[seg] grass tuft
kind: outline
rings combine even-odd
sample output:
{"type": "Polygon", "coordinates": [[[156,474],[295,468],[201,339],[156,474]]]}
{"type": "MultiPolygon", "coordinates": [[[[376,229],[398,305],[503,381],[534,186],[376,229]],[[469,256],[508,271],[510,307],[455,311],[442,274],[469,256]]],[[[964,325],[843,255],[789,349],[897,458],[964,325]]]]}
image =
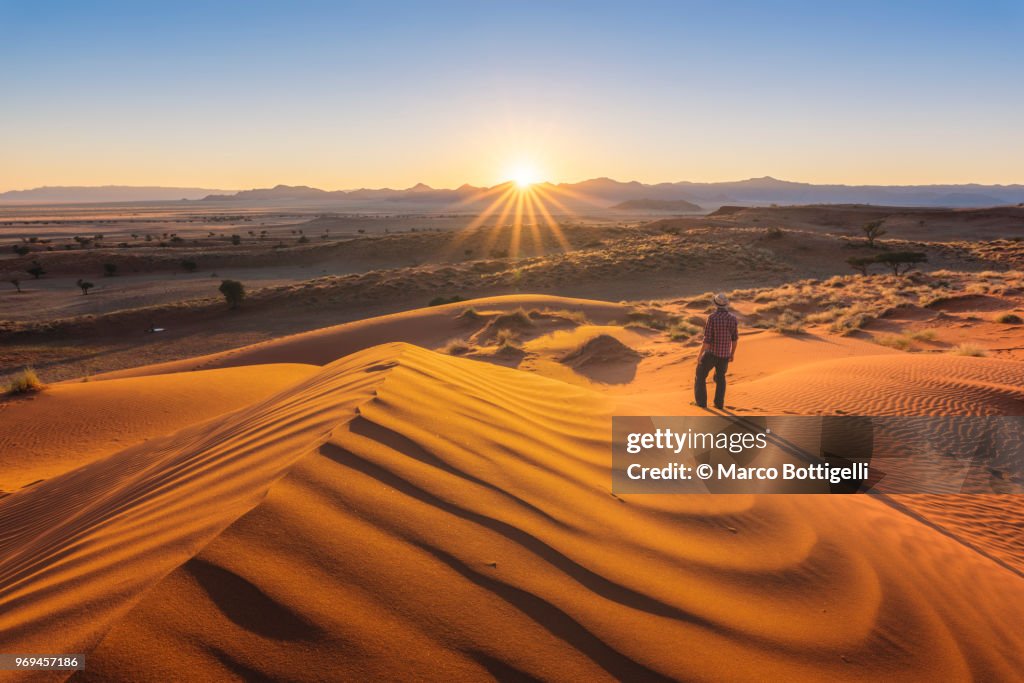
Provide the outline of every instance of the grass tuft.
{"type": "Polygon", "coordinates": [[[975,344],[967,343],[966,342],[958,345],[950,350],[950,353],[961,356],[984,357],[988,355],[988,351],[984,348],[975,344]]]}
{"type": "Polygon", "coordinates": [[[32,367],[26,367],[9,381],[6,387],[6,393],[12,395],[26,394],[38,392],[46,388],[32,367]]]}

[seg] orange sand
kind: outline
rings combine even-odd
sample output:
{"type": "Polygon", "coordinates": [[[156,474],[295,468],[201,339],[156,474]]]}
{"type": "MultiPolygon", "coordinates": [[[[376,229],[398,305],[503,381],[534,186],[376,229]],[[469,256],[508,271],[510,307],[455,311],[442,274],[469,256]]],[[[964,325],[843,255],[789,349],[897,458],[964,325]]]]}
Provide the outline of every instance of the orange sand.
{"type": "MultiPolygon", "coordinates": [[[[770,679],[1013,680],[1024,667],[1024,583],[1020,545],[971,531],[979,526],[1019,528],[1024,508],[977,500],[960,514],[940,496],[911,508],[870,496],[612,496],[607,439],[613,413],[687,413],[694,349],[647,332],[610,326],[622,307],[592,303],[590,327],[538,324],[521,353],[495,364],[428,351],[482,327],[454,318],[465,305],[412,312],[292,337],[203,361],[279,373],[279,363],[323,363],[323,368],[297,370],[292,386],[188,428],[168,424],[165,435],[105,457],[103,448],[84,466],[0,499],[0,651],[86,652],[90,656],[81,680],[422,679],[466,680],[523,675],[546,680],[770,679]],[[600,333],[612,336],[643,354],[608,360],[603,368],[570,367],[558,361],[568,347],[600,333]]],[[[1024,364],[1013,360],[906,354],[849,338],[744,334],[728,400],[751,411],[976,414],[1020,413],[1024,364]]],[[[199,374],[148,375],[149,367],[130,379],[58,387],[91,389],[94,404],[115,400],[121,382],[174,388],[199,374]]],[[[476,309],[573,308],[584,304],[550,297],[501,298],[476,309]]],[[[0,413],[5,428],[25,440],[24,426],[0,413]]]]}
{"type": "Polygon", "coordinates": [[[0,491],[10,492],[41,479],[46,479],[130,446],[243,407],[291,385],[315,371],[314,366],[295,364],[279,364],[247,368],[238,368],[103,382],[83,382],[58,384],[30,397],[0,403],[0,453],[5,454],[0,474],[0,491]]]}

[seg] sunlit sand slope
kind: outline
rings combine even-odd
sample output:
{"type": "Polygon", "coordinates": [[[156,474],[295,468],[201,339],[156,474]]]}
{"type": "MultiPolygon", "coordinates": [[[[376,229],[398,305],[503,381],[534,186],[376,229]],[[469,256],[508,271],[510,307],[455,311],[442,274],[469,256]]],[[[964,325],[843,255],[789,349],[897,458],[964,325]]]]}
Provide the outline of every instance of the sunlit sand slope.
{"type": "Polygon", "coordinates": [[[629,306],[601,301],[535,294],[522,294],[479,298],[464,302],[418,309],[351,322],[279,338],[269,341],[210,355],[106,373],[95,377],[102,380],[112,378],[169,373],[198,369],[245,366],[268,363],[306,363],[325,365],[347,355],[376,345],[398,341],[411,343],[425,347],[435,347],[454,337],[466,335],[472,324],[460,319],[457,314],[469,308],[485,312],[540,308],[569,309],[581,312],[596,321],[606,321],[624,316],[629,306]]]}
{"type": "MultiPolygon", "coordinates": [[[[1024,666],[1024,639],[1019,628],[1024,602],[1024,580],[1017,574],[905,514],[869,497],[611,496],[607,441],[612,406],[587,388],[394,343],[365,351],[327,367],[307,384],[224,421],[214,448],[197,448],[194,434],[167,441],[167,458],[146,470],[149,477],[174,478],[174,487],[116,487],[94,480],[87,517],[43,536],[49,554],[34,570],[2,567],[1,650],[28,649],[44,640],[53,649],[83,649],[110,625],[81,678],[97,680],[170,680],[198,671],[204,679],[401,680],[528,676],[553,680],[763,679],[1012,680],[1024,666]],[[86,617],[58,587],[77,587],[78,601],[108,607],[86,617]],[[42,634],[54,614],[68,625],[61,644],[42,634]],[[123,594],[152,586],[127,615],[114,614],[130,602],[123,594]],[[108,558],[116,540],[117,569],[108,558]]],[[[9,534],[17,565],[29,565],[35,534],[9,534]]],[[[10,498],[0,506],[37,501],[40,489],[10,498]]]]}
{"type": "Polygon", "coordinates": [[[167,438],[155,439],[0,499],[0,652],[87,652],[114,620],[133,604],[141,592],[186,560],[224,528],[259,502],[270,484],[354,414],[355,406],[367,399],[379,377],[371,354],[355,360],[356,369],[348,373],[344,362],[331,373],[321,373],[258,404],[224,417],[220,422],[196,425],[167,438]]]}
{"type": "Polygon", "coordinates": [[[0,491],[12,492],[28,484],[51,477],[146,440],[175,432],[185,427],[242,408],[294,384],[317,370],[314,366],[298,364],[277,364],[246,368],[235,368],[99,382],[56,384],[31,397],[0,402],[0,453],[3,457],[0,469],[0,491]]]}
{"type": "Polygon", "coordinates": [[[805,413],[841,411],[864,415],[1024,415],[1024,364],[1018,361],[939,354],[931,355],[887,354],[876,356],[850,357],[805,364],[755,380],[737,385],[729,394],[728,402],[743,406],[748,410],[767,413],[805,413]]]}

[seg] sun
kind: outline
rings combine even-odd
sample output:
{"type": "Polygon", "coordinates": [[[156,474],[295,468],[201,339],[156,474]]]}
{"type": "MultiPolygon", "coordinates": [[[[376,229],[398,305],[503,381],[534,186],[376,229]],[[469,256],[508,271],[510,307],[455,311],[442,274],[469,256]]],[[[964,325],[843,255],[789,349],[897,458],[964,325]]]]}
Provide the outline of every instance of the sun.
{"type": "Polygon", "coordinates": [[[508,177],[519,189],[524,190],[537,183],[540,179],[539,175],[534,167],[527,165],[518,165],[509,172],[508,177]]]}

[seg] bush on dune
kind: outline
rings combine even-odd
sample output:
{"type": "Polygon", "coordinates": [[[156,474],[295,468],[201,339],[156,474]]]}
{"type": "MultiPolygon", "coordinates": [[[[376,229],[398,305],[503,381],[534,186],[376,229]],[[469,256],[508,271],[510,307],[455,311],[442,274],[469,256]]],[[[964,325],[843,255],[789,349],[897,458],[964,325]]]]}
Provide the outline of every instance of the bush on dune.
{"type": "Polygon", "coordinates": [[[975,344],[965,342],[960,344],[953,348],[950,352],[956,355],[975,357],[984,357],[988,355],[988,350],[975,344]]]}
{"type": "Polygon", "coordinates": [[[39,378],[36,372],[30,366],[18,373],[6,384],[6,393],[12,395],[34,393],[42,390],[45,386],[39,378]]]}
{"type": "Polygon", "coordinates": [[[904,351],[908,350],[911,345],[911,341],[907,336],[895,335],[883,335],[875,339],[876,343],[880,344],[880,345],[904,351]]]}
{"type": "Polygon", "coordinates": [[[783,311],[776,317],[772,328],[777,332],[788,334],[798,334],[804,331],[803,319],[793,311],[788,309],[783,311]]]}
{"type": "Polygon", "coordinates": [[[672,326],[667,333],[671,341],[685,341],[700,333],[701,329],[699,326],[686,322],[681,322],[672,326]]]}
{"type": "Polygon", "coordinates": [[[449,340],[441,349],[441,352],[451,355],[462,355],[469,352],[472,348],[471,345],[464,340],[460,339],[449,340]]]}
{"type": "Polygon", "coordinates": [[[521,345],[518,341],[516,333],[512,330],[508,329],[502,329],[496,334],[495,341],[498,347],[498,353],[508,354],[515,353],[520,353],[522,349],[521,345]]]}
{"type": "Polygon", "coordinates": [[[515,311],[499,315],[492,320],[488,327],[494,330],[519,329],[528,329],[534,325],[533,321],[524,309],[520,308],[515,311]]]}
{"type": "Polygon", "coordinates": [[[470,307],[463,310],[456,318],[460,320],[471,321],[476,321],[482,319],[484,316],[480,313],[473,307],[470,307]]]}

